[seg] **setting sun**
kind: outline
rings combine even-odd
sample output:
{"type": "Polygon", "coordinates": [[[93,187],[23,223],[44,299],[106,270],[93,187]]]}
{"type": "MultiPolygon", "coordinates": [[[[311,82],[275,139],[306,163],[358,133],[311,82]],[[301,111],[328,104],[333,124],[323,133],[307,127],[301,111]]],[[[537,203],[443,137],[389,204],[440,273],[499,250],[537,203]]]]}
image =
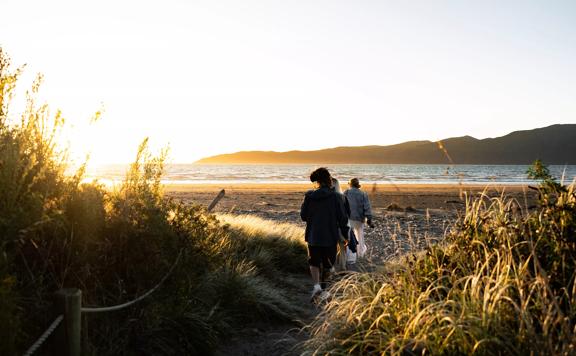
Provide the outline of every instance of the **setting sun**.
{"type": "Polygon", "coordinates": [[[81,131],[71,134],[72,149],[80,157],[89,145],[93,162],[129,162],[139,141],[148,136],[157,147],[170,146],[174,162],[189,163],[210,155],[246,150],[306,150],[340,146],[385,145],[420,139],[436,140],[454,136],[495,137],[516,130],[574,122],[576,88],[573,5],[555,0],[544,5],[531,1],[508,5],[493,1],[456,4],[420,1],[371,3],[313,2],[279,3],[262,1],[211,3],[169,1],[161,4],[131,1],[103,1],[90,5],[67,1],[8,1],[2,8],[6,15],[0,25],[0,43],[17,64],[29,63],[26,71],[45,73],[44,91],[51,105],[61,108],[70,122],[81,131]],[[85,123],[102,106],[105,110],[100,121],[87,129],[85,123]]]}

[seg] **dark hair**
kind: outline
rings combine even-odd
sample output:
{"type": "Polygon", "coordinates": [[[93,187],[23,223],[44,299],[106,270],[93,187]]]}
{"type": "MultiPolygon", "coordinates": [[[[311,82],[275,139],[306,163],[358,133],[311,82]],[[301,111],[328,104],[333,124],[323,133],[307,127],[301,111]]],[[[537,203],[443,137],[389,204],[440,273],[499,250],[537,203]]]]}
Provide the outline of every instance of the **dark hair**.
{"type": "Polygon", "coordinates": [[[362,186],[359,183],[359,182],[358,178],[353,178],[349,181],[349,185],[356,188],[360,188],[362,186]]]}
{"type": "Polygon", "coordinates": [[[313,182],[318,182],[320,185],[330,187],[332,186],[332,179],[330,174],[327,168],[321,167],[312,172],[310,176],[310,180],[313,182]]]}

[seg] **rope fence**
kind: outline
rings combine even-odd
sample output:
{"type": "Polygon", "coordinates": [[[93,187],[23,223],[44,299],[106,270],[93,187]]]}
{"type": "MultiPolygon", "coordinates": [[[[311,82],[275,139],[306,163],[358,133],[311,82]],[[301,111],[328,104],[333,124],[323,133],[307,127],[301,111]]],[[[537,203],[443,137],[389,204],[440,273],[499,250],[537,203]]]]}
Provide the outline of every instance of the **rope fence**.
{"type": "Polygon", "coordinates": [[[171,274],[175,268],[179,261],[182,254],[182,249],[176,259],[169,270],[164,277],[160,280],[158,284],[144,294],[138,297],[131,301],[121,304],[113,306],[105,307],[82,307],[81,310],[82,313],[94,313],[115,311],[123,309],[128,307],[144,299],[150,295],[158,289],[171,274]]]}
{"type": "Polygon", "coordinates": [[[28,350],[24,354],[24,356],[32,356],[48,338],[58,327],[64,321],[64,330],[55,344],[57,349],[56,354],[60,355],[79,356],[81,353],[80,349],[81,341],[81,313],[95,313],[117,311],[128,307],[146,298],[156,291],[166,280],[172,273],[179,262],[183,252],[182,248],[168,271],[158,283],[152,288],[142,295],[128,302],[122,304],[106,307],[81,307],[82,292],[78,289],[72,288],[59,290],[56,294],[56,307],[61,314],[54,320],[46,330],[28,350]]]}
{"type": "Polygon", "coordinates": [[[59,315],[51,324],[46,330],[37,340],[24,354],[24,356],[31,356],[47,339],[54,331],[64,319],[64,315],[59,315]]]}
{"type": "MultiPolygon", "coordinates": [[[[62,289],[56,293],[56,300],[55,304],[58,315],[46,330],[23,355],[30,356],[36,352],[54,331],[59,330],[55,335],[58,339],[55,343],[55,354],[60,355],[77,356],[81,356],[81,317],[82,313],[96,313],[116,311],[129,307],[145,299],[157,290],[166,280],[172,273],[179,262],[184,249],[181,249],[169,270],[155,286],[142,295],[128,302],[117,305],[106,307],[82,307],[82,292],[78,289],[74,288],[62,289]],[[60,329],[57,329],[63,321],[64,326],[60,329]]],[[[210,212],[215,206],[225,195],[225,191],[221,190],[206,211],[210,212]]]]}

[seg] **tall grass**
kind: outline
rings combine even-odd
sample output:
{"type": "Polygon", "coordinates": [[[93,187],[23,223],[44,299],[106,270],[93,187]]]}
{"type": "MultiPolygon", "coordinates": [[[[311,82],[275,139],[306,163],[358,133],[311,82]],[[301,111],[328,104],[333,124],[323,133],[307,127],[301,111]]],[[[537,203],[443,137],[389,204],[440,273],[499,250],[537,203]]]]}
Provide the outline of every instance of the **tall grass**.
{"type": "Polygon", "coordinates": [[[119,312],[85,315],[83,329],[83,354],[107,355],[211,354],[222,338],[231,334],[248,320],[289,319],[300,310],[277,282],[282,274],[305,270],[305,250],[294,241],[296,233],[280,228],[270,237],[263,232],[256,237],[232,223],[224,225],[202,207],[186,205],[164,198],[160,182],[166,151],[155,157],[149,152],[146,140],[142,143],[122,185],[114,192],[97,183],[82,184],[82,168],[73,176],[64,175],[68,156],[57,145],[59,131],[64,123],[59,112],[51,115],[48,105],[37,106],[35,96],[41,81],[35,82],[28,96],[28,103],[20,119],[10,116],[10,102],[21,71],[12,69],[7,56],[0,51],[0,338],[0,355],[20,354],[34,341],[52,320],[51,299],[54,292],[63,287],[82,288],[84,306],[104,306],[126,302],[148,290],[160,280],[181,252],[181,259],[171,276],[157,292],[136,306],[119,312]],[[279,263],[288,253],[292,258],[287,266],[279,263]]]}
{"type": "Polygon", "coordinates": [[[557,183],[537,164],[534,169],[542,175],[531,175],[543,181],[539,187],[540,201],[537,209],[532,210],[507,197],[468,199],[465,213],[447,236],[444,243],[430,246],[426,250],[387,264],[381,272],[352,274],[335,285],[332,290],[334,296],[311,327],[313,337],[305,345],[309,354],[478,354],[485,355],[508,354],[575,354],[576,318],[576,196],[573,185],[567,187],[557,183]]]}
{"type": "Polygon", "coordinates": [[[220,221],[229,225],[233,236],[232,241],[234,251],[240,252],[242,256],[249,256],[262,270],[271,275],[275,274],[279,271],[285,271],[297,273],[307,273],[307,249],[303,239],[304,231],[302,227],[289,223],[272,222],[255,216],[247,215],[239,215],[221,214],[217,216],[220,221]]]}

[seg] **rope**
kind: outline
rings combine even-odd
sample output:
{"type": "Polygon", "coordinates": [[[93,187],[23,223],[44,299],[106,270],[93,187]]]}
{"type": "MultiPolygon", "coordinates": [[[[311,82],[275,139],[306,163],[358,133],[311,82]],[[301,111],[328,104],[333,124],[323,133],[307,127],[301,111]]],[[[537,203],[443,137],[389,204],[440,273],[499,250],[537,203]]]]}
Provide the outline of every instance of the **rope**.
{"type": "Polygon", "coordinates": [[[63,315],[59,315],[46,330],[38,339],[24,354],[24,356],[29,356],[33,354],[46,340],[58,326],[62,321],[65,317],[63,315]]]}
{"type": "Polygon", "coordinates": [[[160,287],[166,279],[170,276],[178,262],[182,254],[182,249],[178,255],[175,261],[168,272],[160,281],[156,286],[144,294],[137,298],[129,302],[113,306],[107,307],[87,307],[81,308],[81,312],[86,313],[94,313],[114,311],[123,309],[132,305],[146,298],[160,287]]]}

